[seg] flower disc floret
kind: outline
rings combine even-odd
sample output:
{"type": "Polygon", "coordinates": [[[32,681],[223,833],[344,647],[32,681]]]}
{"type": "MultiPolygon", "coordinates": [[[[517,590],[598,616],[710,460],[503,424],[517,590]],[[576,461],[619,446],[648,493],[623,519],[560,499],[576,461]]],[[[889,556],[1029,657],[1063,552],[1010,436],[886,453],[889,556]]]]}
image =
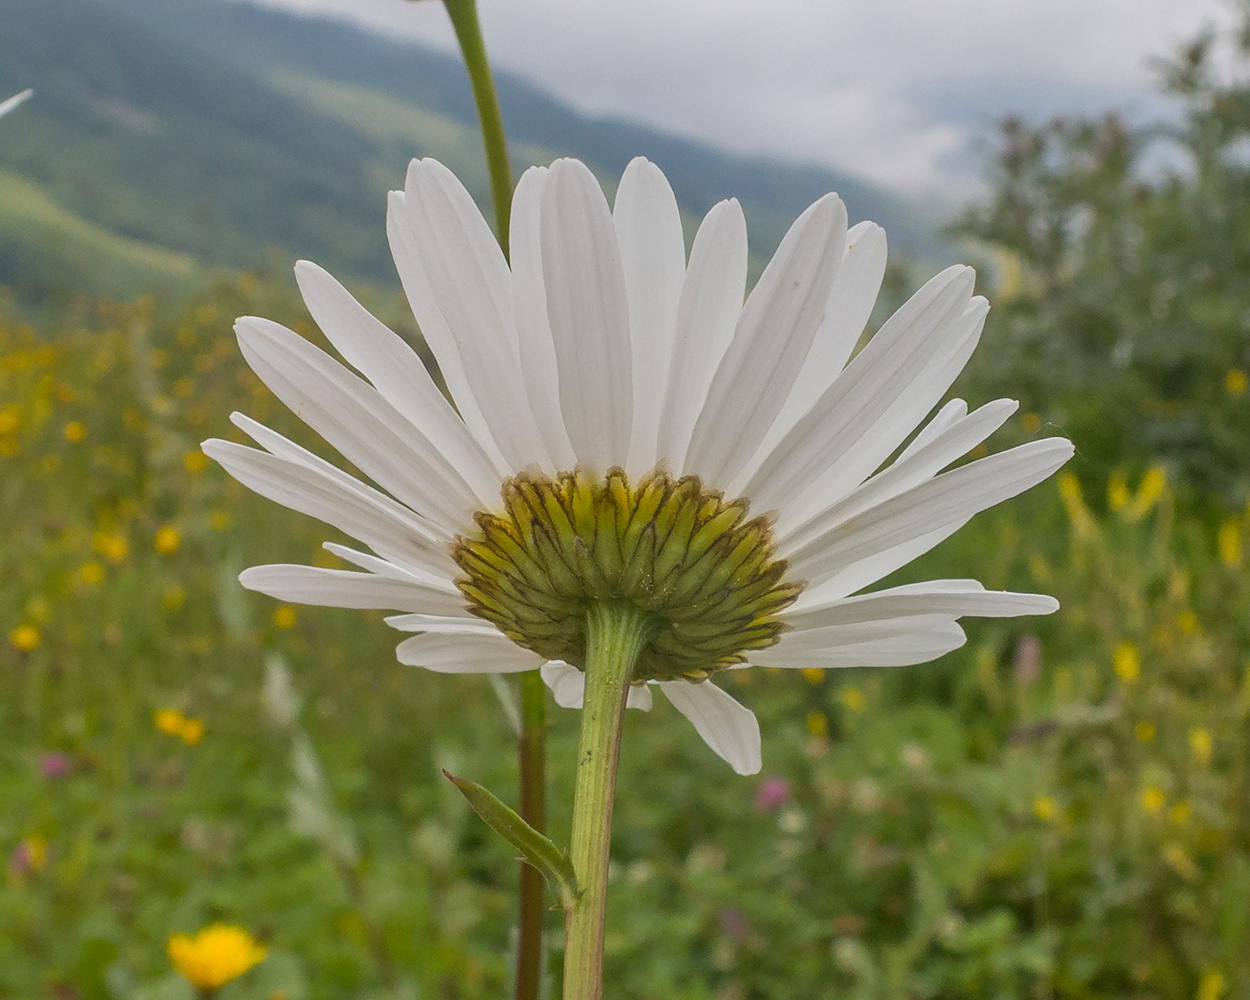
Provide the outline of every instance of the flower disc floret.
{"type": "Polygon", "coordinates": [[[455,581],[474,613],[492,622],[512,640],[546,658],[585,668],[587,611],[594,602],[629,602],[651,616],[650,638],[634,670],[633,680],[705,679],[709,674],[745,660],[745,652],[775,645],[786,626],[778,616],[802,592],[803,583],[784,580],[788,563],[774,557],[770,517],[749,518],[746,499],[726,500],[720,492],[705,489],[697,476],[675,479],[658,469],[632,487],[626,473],[617,467],[597,482],[580,471],[549,477],[535,473],[521,473],[502,484],[503,512],[476,514],[477,536],[457,538],[452,555],[464,574],[455,581]]]}

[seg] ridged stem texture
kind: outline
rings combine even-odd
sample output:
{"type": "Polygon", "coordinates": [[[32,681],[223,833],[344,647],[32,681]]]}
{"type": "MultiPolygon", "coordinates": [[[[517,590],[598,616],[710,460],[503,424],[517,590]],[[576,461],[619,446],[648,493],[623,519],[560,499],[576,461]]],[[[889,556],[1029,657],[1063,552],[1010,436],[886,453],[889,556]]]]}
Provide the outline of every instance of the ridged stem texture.
{"type": "Polygon", "coordinates": [[[567,933],[562,1000],[600,1000],[603,992],[603,959],[610,835],[622,726],[633,668],[655,627],[651,615],[631,603],[603,601],[592,604],[587,613],[587,646],[586,675],[576,773],[574,807],[570,854],[582,893],[566,915],[567,933]]]}

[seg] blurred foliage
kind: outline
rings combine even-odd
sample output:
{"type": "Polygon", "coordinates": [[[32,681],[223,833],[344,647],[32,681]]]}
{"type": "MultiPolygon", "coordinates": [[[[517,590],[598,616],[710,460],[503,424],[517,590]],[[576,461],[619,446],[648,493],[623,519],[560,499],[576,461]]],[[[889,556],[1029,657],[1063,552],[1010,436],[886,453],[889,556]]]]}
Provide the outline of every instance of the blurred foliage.
{"type": "MultiPolygon", "coordinates": [[[[225,416],[236,407],[318,447],[244,367],[228,329],[235,314],[269,314],[318,339],[286,283],[246,276],[178,310],[81,302],[49,331],[0,319],[0,631],[0,847],[9,854],[0,900],[0,996],[132,1000],[191,997],[166,956],[167,938],[221,921],[253,932],[269,950],[263,963],[221,991],[222,998],[500,997],[506,989],[516,886],[515,852],[489,832],[439,774],[443,766],[515,798],[512,734],[486,679],[441,677],[397,664],[381,614],[283,607],[242,591],[234,577],[244,565],[267,561],[336,562],[319,545],[328,530],[248,493],[201,457],[199,439],[234,433],[225,416]]],[[[667,704],[628,719],[614,835],[608,961],[609,995],[622,998],[907,997],[1235,998],[1250,989],[1250,817],[1246,785],[1250,592],[1244,574],[1246,518],[1183,515],[1161,466],[1139,477],[1122,467],[1095,504],[1071,475],[985,515],[906,576],[976,575],[988,585],[1053,591],[1066,609],[1051,619],[970,623],[970,645],[935,664],[902,671],[738,671],[728,683],[761,717],[766,772],[737,780],[667,704]]],[[[568,828],[577,714],[561,712],[553,719],[550,776],[556,838],[568,828]]],[[[999,434],[1006,444],[1037,432],[1026,414],[999,434]]],[[[561,956],[558,914],[550,914],[552,980],[561,956]]],[[[374,304],[399,315],[399,299],[374,304]]]]}
{"type": "MultiPolygon", "coordinates": [[[[756,1000],[775,997],[1228,1000],[1250,996],[1250,588],[1246,388],[1250,196],[1250,97],[1215,75],[1209,38],[1166,69],[1185,118],[1165,134],[1106,121],[1007,125],[994,196],[962,224],[992,255],[997,286],[991,328],[966,380],[970,398],[1023,393],[1023,414],[998,434],[1003,447],[1059,426],[1079,445],[1072,471],[987,514],[897,577],[975,576],[991,586],[1054,592],[1064,609],[1049,619],[969,622],[969,645],[934,664],[898,671],[739,671],[726,683],[762,720],[765,773],[736,779],[666,703],[627,719],[614,833],[607,957],[609,997],[756,1000]],[[1151,160],[1164,141],[1180,158],[1151,160]]],[[[440,774],[444,767],[515,799],[514,738],[487,679],[437,676],[397,664],[382,614],[278,606],[237,586],[240,568],[269,560],[338,565],[319,545],[331,531],[248,493],[202,457],[200,439],[236,435],[226,416],[239,408],[319,451],[321,447],[244,366],[228,327],[237,314],[270,315],[320,343],[289,283],[248,274],[178,306],[70,299],[34,328],[0,302],[0,852],[0,996],[62,1000],[192,1000],[166,953],[169,938],[221,922],[257,935],[266,958],[218,994],[224,1000],[496,998],[505,994],[517,879],[513,850],[493,836],[440,774]]],[[[568,828],[577,714],[560,711],[552,720],[550,796],[557,842],[568,828]]],[[[400,298],[373,291],[367,304],[421,347],[400,298]]],[[[551,982],[557,982],[562,937],[556,912],[549,915],[551,982]]],[[[892,270],[886,298],[903,295],[905,273],[892,270]]]]}
{"type": "Polygon", "coordinates": [[[1250,9],[1242,0],[1240,29],[1225,36],[1209,31],[1159,67],[1162,85],[1178,109],[1174,121],[1134,127],[1114,114],[1099,119],[1060,118],[1036,128],[1015,117],[1002,124],[1000,149],[991,173],[992,195],[969,212],[953,232],[982,244],[997,278],[985,349],[974,360],[974,377],[998,390],[1023,395],[1024,406],[1057,424],[1080,444],[1079,461],[1105,480],[1115,463],[1166,458],[1204,496],[1219,496],[1229,508],[1242,505],[1250,493],[1246,445],[1250,430],[1246,391],[1250,357],[1250,188],[1250,9]]]}

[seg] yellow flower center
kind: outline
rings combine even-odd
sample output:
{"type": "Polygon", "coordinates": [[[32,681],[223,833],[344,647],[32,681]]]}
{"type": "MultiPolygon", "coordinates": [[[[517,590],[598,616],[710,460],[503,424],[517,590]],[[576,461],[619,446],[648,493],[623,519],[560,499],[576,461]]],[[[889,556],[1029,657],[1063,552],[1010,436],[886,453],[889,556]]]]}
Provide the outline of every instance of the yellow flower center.
{"type": "Polygon", "coordinates": [[[452,554],[464,575],[455,581],[474,613],[496,625],[507,637],[549,659],[559,659],[584,669],[586,612],[594,601],[628,601],[652,617],[651,638],[636,665],[632,680],[699,678],[744,660],[746,651],[773,645],[786,627],[777,616],[802,592],[802,582],[782,582],[788,564],[773,557],[771,523],[765,516],[748,520],[746,499],[728,501],[693,477],[674,480],[658,469],[633,488],[622,470],[614,469],[599,483],[576,471],[553,478],[525,472],[502,484],[503,512],[476,514],[478,534],[456,539],[452,554]]]}

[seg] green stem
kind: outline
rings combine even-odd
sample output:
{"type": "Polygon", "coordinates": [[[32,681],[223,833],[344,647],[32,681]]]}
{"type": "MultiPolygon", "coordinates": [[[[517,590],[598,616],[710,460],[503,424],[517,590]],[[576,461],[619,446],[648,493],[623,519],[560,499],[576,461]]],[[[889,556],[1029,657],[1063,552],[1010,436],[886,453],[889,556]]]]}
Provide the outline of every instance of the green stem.
{"type": "Polygon", "coordinates": [[[444,0],[469,76],[480,121],[496,217],[496,232],[506,258],[508,254],[512,177],[508,157],[504,128],[495,87],[486,52],[476,7],[476,0],[444,0]]]}
{"type": "MultiPolygon", "coordinates": [[[[465,63],[479,117],[496,219],[496,234],[506,260],[509,255],[509,225],[513,185],[503,122],[477,11],[476,0],[443,0],[465,63]]],[[[522,681],[522,727],[518,750],[520,777],[520,815],[529,825],[539,832],[546,832],[546,691],[538,671],[527,673],[522,681]]],[[[542,972],[542,938],[545,913],[544,883],[541,874],[529,865],[521,863],[515,1000],[537,1000],[542,972]]]]}
{"type": "MultiPolygon", "coordinates": [[[[522,675],[522,727],[519,743],[520,789],[520,815],[539,833],[545,833],[546,807],[546,688],[538,671],[529,671],[522,675]]],[[[542,874],[530,864],[520,865],[520,911],[514,1000],[537,1000],[541,981],[543,928],[545,920],[545,889],[542,874]]]]}
{"type": "Polygon", "coordinates": [[[622,727],[632,670],[653,628],[649,616],[632,604],[597,602],[588,610],[585,689],[577,763],[570,855],[583,893],[566,915],[567,933],[563,994],[564,1000],[601,1000],[603,985],[603,955],[611,821],[622,727]]]}

